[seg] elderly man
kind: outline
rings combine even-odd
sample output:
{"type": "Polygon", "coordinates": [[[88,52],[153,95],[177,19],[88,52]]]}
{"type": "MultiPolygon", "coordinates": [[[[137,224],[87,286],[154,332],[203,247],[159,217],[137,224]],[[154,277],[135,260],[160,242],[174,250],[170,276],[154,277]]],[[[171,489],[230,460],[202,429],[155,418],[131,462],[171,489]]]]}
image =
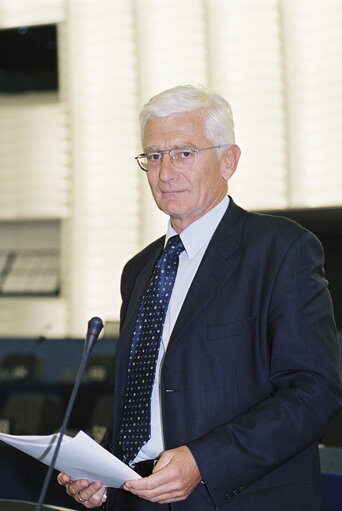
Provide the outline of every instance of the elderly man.
{"type": "Polygon", "coordinates": [[[143,151],[136,159],[146,176],[156,203],[170,218],[166,236],[149,245],[124,266],[122,279],[121,333],[116,352],[116,379],[113,429],[108,433],[107,447],[144,477],[126,482],[122,489],[105,489],[100,482],[72,481],[67,474],[58,474],[59,483],[65,485],[69,494],[88,508],[104,505],[109,510],[171,510],[318,511],[320,507],[320,476],[318,440],[341,405],[342,398],[335,327],[330,298],[322,267],[323,253],[320,243],[309,231],[286,219],[245,212],[227,196],[227,183],[237,168],[241,150],[234,144],[233,122],[229,105],[222,97],[190,86],[179,86],[154,96],[141,112],[143,151]]]}

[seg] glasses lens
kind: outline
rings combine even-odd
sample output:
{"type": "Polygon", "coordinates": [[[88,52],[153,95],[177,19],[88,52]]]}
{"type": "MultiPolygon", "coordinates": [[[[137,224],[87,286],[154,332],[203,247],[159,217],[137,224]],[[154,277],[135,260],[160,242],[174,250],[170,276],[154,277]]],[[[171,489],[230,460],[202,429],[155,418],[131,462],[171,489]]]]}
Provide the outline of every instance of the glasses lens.
{"type": "Polygon", "coordinates": [[[143,158],[144,163],[143,165],[145,170],[151,169],[155,169],[159,168],[163,159],[163,152],[147,152],[145,156],[143,158]]]}
{"type": "Polygon", "coordinates": [[[138,163],[141,168],[146,171],[148,170],[147,158],[144,154],[143,156],[142,156],[137,157],[137,159],[138,163]]]}
{"type": "Polygon", "coordinates": [[[170,157],[175,166],[179,168],[184,168],[193,165],[196,161],[197,154],[197,150],[192,147],[187,146],[183,147],[178,147],[170,151],[170,157]]]}
{"type": "Polygon", "coordinates": [[[172,164],[178,168],[185,168],[195,164],[197,159],[197,155],[198,149],[190,146],[180,146],[170,150],[150,152],[140,155],[136,158],[141,168],[146,171],[150,169],[152,170],[160,167],[162,163],[165,153],[168,153],[172,164]]]}

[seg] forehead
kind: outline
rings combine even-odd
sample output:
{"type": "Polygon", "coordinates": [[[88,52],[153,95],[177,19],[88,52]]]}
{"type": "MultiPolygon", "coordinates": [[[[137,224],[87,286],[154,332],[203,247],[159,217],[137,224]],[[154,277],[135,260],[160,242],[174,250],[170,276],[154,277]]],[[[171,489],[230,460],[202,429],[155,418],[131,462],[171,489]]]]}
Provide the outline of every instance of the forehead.
{"type": "Polygon", "coordinates": [[[151,147],[168,148],[178,144],[191,143],[196,145],[208,142],[206,135],[205,122],[199,111],[184,113],[176,114],[166,117],[153,117],[146,123],[143,140],[144,148],[151,147]]]}

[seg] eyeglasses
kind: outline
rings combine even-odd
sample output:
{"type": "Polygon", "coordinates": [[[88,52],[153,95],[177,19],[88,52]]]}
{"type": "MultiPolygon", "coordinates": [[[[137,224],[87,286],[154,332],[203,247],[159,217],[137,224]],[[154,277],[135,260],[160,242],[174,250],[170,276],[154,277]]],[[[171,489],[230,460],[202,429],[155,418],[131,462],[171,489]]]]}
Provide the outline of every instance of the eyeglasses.
{"type": "Polygon", "coordinates": [[[178,146],[170,149],[158,151],[147,151],[138,155],[135,159],[142,170],[146,172],[151,170],[155,170],[160,168],[165,154],[168,154],[173,165],[180,170],[189,168],[192,166],[196,165],[199,152],[211,149],[215,149],[229,146],[230,143],[202,148],[197,148],[190,145],[178,146]]]}

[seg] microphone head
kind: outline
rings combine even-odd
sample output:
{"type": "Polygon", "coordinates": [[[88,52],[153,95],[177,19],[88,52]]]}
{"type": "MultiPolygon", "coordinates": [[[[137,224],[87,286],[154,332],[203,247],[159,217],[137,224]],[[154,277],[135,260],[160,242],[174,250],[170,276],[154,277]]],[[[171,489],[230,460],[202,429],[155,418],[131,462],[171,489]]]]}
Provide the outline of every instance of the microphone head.
{"type": "Polygon", "coordinates": [[[88,357],[95,344],[100,333],[103,327],[103,323],[101,319],[97,317],[94,317],[88,321],[88,328],[86,337],[85,341],[84,352],[84,356],[88,357]]]}
{"type": "Polygon", "coordinates": [[[87,335],[92,335],[98,337],[103,327],[103,322],[101,318],[97,317],[94,317],[89,320],[88,325],[87,335]]]}

